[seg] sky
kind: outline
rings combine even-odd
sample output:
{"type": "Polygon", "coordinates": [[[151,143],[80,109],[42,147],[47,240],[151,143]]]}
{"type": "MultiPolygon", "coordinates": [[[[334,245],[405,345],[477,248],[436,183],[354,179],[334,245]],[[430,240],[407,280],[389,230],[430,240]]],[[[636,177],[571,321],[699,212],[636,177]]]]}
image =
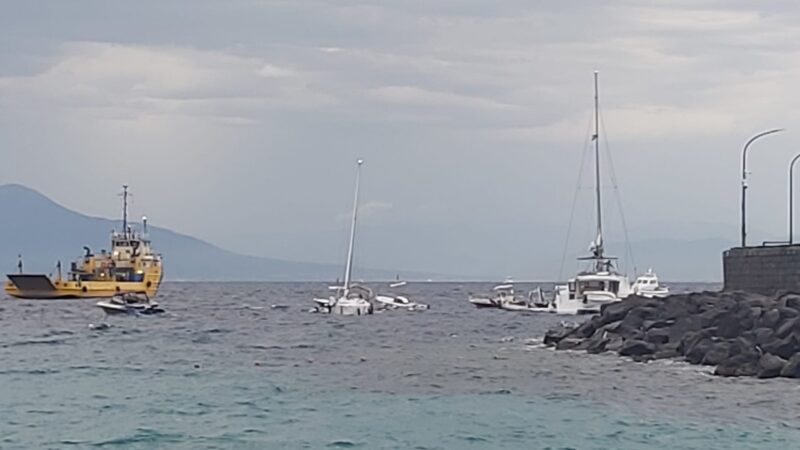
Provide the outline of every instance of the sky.
{"type": "MultiPolygon", "coordinates": [[[[78,211],[107,218],[119,215],[119,185],[131,184],[134,215],[147,215],[151,222],[242,253],[316,262],[340,262],[344,257],[357,158],[364,158],[358,263],[365,266],[459,274],[553,278],[565,244],[569,254],[583,252],[592,238],[591,159],[585,159],[592,114],[592,72],[599,70],[604,179],[609,241],[623,239],[620,203],[631,240],[720,238],[738,242],[741,146],[754,133],[779,126],[787,131],[761,139],[750,149],[748,207],[752,243],[786,236],[788,162],[800,149],[800,6],[790,1],[696,0],[653,1],[417,0],[391,1],[236,0],[48,1],[8,1],[0,18],[0,182],[25,184],[78,211]],[[607,156],[613,158],[613,180],[607,156]]],[[[635,258],[659,263],[658,253],[635,258]]]]}

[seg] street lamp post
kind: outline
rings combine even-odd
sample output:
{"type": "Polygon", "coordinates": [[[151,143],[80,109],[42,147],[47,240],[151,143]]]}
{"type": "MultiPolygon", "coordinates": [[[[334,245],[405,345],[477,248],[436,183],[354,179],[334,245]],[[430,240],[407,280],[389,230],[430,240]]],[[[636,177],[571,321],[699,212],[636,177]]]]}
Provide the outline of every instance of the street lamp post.
{"type": "Polygon", "coordinates": [[[793,243],[793,220],[794,216],[793,207],[794,202],[793,197],[793,178],[794,166],[796,162],[800,159],[800,154],[797,154],[791,161],[789,169],[789,191],[788,195],[789,203],[788,207],[789,223],[789,236],[788,241],[791,246],[793,243]]]}
{"type": "Polygon", "coordinates": [[[741,203],[741,246],[746,248],[746,201],[747,179],[747,171],[746,167],[747,161],[746,157],[748,148],[755,140],[768,135],[782,131],[784,129],[771,129],[757,134],[749,139],[744,146],[742,153],[741,203]]]}

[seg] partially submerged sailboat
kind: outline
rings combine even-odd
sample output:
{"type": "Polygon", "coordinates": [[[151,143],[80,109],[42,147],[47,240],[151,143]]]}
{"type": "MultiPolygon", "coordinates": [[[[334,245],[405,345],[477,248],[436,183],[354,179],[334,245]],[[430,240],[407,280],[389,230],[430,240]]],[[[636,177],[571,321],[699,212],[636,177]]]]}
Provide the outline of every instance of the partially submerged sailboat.
{"type": "Polygon", "coordinates": [[[360,158],[357,162],[357,170],[355,188],[355,196],[352,217],[348,251],[343,285],[330,287],[336,292],[328,298],[314,298],[318,312],[323,312],[340,315],[361,315],[372,314],[374,310],[375,294],[368,287],[351,282],[354,245],[358,210],[361,167],[364,163],[360,158]]]}
{"type": "Polygon", "coordinates": [[[123,293],[143,292],[151,298],[156,295],[162,279],[162,256],[152,250],[147,228],[147,219],[143,218],[143,233],[138,233],[128,221],[128,185],[123,185],[123,211],[122,230],[111,232],[111,250],[93,254],[88,247],[84,247],[85,252],[82,258],[72,263],[66,278],[62,278],[60,261],[57,266],[57,275],[54,279],[44,274],[29,274],[23,272],[21,258],[18,264],[19,273],[6,275],[9,280],[5,285],[5,290],[8,295],[18,298],[31,299],[98,298],[107,298],[123,293]]]}

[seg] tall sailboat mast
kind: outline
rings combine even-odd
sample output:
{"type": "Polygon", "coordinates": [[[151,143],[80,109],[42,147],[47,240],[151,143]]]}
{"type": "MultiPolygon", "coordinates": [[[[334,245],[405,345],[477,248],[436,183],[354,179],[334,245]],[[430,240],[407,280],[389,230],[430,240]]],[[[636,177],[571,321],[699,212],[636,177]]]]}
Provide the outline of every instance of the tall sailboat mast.
{"type": "Polygon", "coordinates": [[[594,252],[597,259],[603,259],[602,215],[601,183],[600,170],[600,149],[599,120],[599,104],[598,71],[594,71],[594,99],[595,131],[593,137],[595,145],[595,182],[596,204],[597,234],[594,252]]]}
{"type": "Polygon", "coordinates": [[[354,245],[355,231],[356,226],[359,196],[360,175],[361,167],[363,164],[363,160],[359,159],[357,162],[357,169],[354,202],[351,226],[350,236],[344,282],[344,290],[346,294],[349,289],[351,280],[354,245]]]}

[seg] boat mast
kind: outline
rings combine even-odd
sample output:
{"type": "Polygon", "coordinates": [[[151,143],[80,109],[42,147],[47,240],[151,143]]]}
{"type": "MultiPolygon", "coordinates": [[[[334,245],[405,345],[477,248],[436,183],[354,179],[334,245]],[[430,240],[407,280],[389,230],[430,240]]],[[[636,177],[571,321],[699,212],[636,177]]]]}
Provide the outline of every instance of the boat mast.
{"type": "Polygon", "coordinates": [[[599,105],[598,82],[598,71],[594,71],[594,103],[595,125],[595,131],[593,137],[595,145],[595,182],[596,204],[597,234],[595,245],[594,253],[599,265],[603,255],[602,222],[601,184],[600,171],[600,151],[599,147],[600,143],[599,128],[599,105]]]}
{"type": "Polygon", "coordinates": [[[123,195],[122,193],[123,199],[123,233],[127,238],[128,234],[128,219],[127,221],[128,213],[128,185],[123,185],[123,195]]]}
{"type": "Polygon", "coordinates": [[[357,169],[354,202],[351,226],[350,236],[345,274],[344,283],[345,296],[349,290],[351,280],[354,244],[355,232],[357,217],[359,195],[360,173],[363,160],[359,159],[357,162],[357,169]]]}

